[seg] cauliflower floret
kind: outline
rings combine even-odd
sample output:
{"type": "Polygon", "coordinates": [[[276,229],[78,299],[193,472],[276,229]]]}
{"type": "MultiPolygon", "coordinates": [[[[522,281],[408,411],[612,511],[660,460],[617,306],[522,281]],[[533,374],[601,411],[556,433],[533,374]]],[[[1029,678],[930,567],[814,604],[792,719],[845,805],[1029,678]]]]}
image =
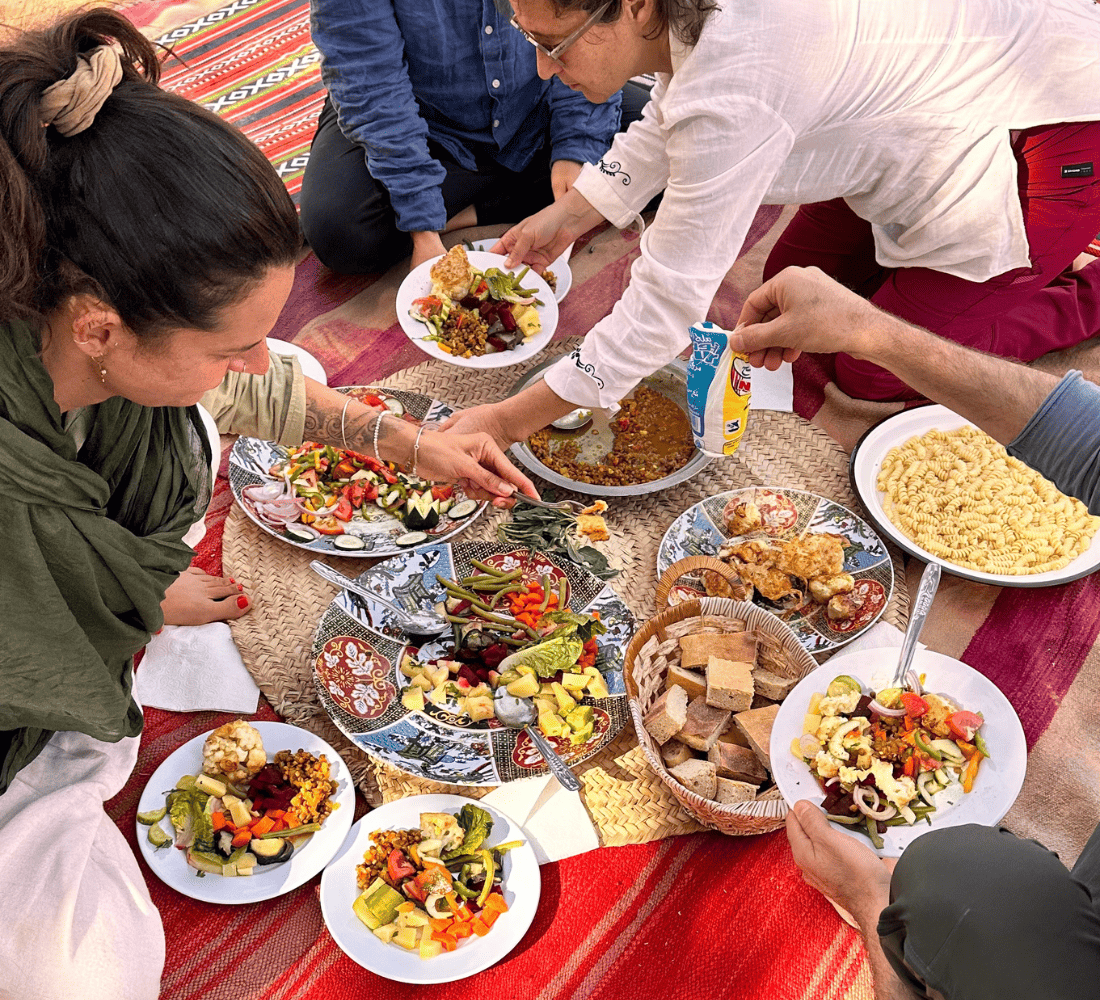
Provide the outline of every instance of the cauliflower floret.
{"type": "Polygon", "coordinates": [[[887,799],[891,803],[899,808],[906,806],[918,795],[914,780],[909,777],[894,778],[892,765],[886,761],[877,758],[872,761],[871,771],[877,786],[887,799]]]}
{"type": "Polygon", "coordinates": [[[864,778],[870,773],[868,768],[845,766],[840,766],[838,776],[843,785],[848,789],[853,786],[864,778]]]}
{"type": "Polygon", "coordinates": [[[816,734],[817,739],[823,743],[827,743],[829,739],[847,720],[834,715],[824,717],[818,727],[816,734]]]}
{"type": "Polygon", "coordinates": [[[238,719],[214,730],[207,738],[203,747],[203,772],[236,783],[245,783],[268,763],[260,734],[255,728],[246,722],[238,719]]]}
{"type": "Polygon", "coordinates": [[[823,778],[829,778],[838,776],[838,764],[829,754],[824,751],[819,751],[813,761],[813,769],[823,778]]]}
{"type": "Polygon", "coordinates": [[[832,697],[825,697],[820,700],[817,709],[817,713],[823,716],[833,716],[850,713],[855,709],[861,696],[861,691],[848,691],[843,694],[832,697]]]}

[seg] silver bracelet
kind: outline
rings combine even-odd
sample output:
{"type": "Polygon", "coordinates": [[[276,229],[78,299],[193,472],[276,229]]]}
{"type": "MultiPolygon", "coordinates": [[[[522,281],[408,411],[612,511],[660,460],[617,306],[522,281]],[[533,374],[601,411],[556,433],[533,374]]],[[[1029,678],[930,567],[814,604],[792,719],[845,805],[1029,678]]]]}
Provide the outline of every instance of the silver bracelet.
{"type": "Polygon", "coordinates": [[[421,424],[417,432],[414,442],[411,469],[410,475],[417,476],[418,456],[421,436],[425,429],[425,425],[421,424]]]}
{"type": "Polygon", "coordinates": [[[352,396],[348,395],[343,408],[341,416],[341,436],[344,450],[347,451],[351,450],[347,444],[345,427],[346,413],[348,406],[352,400],[352,396]]]}
{"type": "Polygon", "coordinates": [[[378,413],[373,434],[373,448],[375,457],[381,466],[386,464],[379,454],[378,441],[379,433],[381,422],[384,417],[389,415],[389,410],[383,409],[378,413]]]}

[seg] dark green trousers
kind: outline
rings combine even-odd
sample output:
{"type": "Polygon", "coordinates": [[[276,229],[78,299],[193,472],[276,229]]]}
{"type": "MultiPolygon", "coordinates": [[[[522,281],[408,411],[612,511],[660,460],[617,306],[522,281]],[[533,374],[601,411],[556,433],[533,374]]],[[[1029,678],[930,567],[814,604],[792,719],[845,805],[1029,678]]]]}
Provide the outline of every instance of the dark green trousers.
{"type": "Polygon", "coordinates": [[[930,831],[907,847],[891,879],[891,904],[881,912],[878,929],[883,949],[899,977],[921,996],[932,989],[948,1000],[1081,1000],[1100,997],[1100,827],[1094,832],[1073,870],[1069,872],[1054,854],[1033,841],[1018,839],[1006,830],[973,825],[930,831]]]}

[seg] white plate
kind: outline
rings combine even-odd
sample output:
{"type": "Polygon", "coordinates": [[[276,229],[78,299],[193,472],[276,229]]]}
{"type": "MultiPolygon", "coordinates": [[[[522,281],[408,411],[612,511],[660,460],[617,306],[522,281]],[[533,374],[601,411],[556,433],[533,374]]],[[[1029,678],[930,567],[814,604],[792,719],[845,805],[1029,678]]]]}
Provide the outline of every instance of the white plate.
{"type": "Polygon", "coordinates": [[[284,355],[292,355],[297,357],[301,368],[304,375],[315,380],[323,385],[327,386],[327,375],[319,360],[303,348],[291,342],[281,341],[276,338],[268,337],[267,344],[269,351],[284,355]]]}
{"type": "MultiPolygon", "coordinates": [[[[210,903],[241,904],[271,899],[297,888],[322,870],[338,850],[351,826],[354,812],[354,789],[350,773],[339,754],[323,740],[306,730],[279,722],[252,722],[259,732],[270,761],[278,750],[306,750],[315,755],[325,754],[332,768],[332,776],[339,784],[333,800],[340,806],[327,817],[321,829],[285,863],[267,868],[258,866],[252,876],[225,877],[209,874],[202,876],[186,862],[183,853],[172,846],[156,850],[148,840],[148,827],[137,823],[137,838],[142,856],[157,877],[184,895],[210,903]]],[[[165,805],[164,793],[172,789],[181,775],[198,773],[202,764],[202,748],[208,732],[189,741],[169,756],[154,772],[142,793],[137,807],[139,812],[147,812],[165,805]]],[[[160,823],[165,832],[171,828],[166,817],[160,823]]]]}
{"type": "MultiPolygon", "coordinates": [[[[572,285],[572,274],[569,261],[575,244],[571,243],[559,257],[547,268],[557,277],[553,292],[555,300],[560,303],[569,291],[572,285]]],[[[487,239],[476,241],[471,241],[467,248],[476,251],[489,252],[492,246],[496,245],[497,239],[487,239]]]]}
{"type": "Polygon", "coordinates": [[[368,813],[353,828],[339,852],[323,873],[320,888],[320,904],[325,923],[340,949],[360,966],[388,979],[405,983],[428,984],[451,982],[479,973],[502,959],[520,942],[533,920],[541,893],[540,873],[534,852],[520,826],[496,808],[456,795],[416,795],[388,803],[368,813]],[[509,851],[504,858],[503,892],[510,909],[499,917],[486,937],[464,939],[454,952],[445,952],[432,959],[421,959],[418,952],[382,942],[356,916],[351,906],[360,892],[354,871],[371,845],[370,834],[377,830],[418,828],[420,812],[455,812],[471,801],[488,811],[495,821],[488,841],[490,845],[523,839],[523,846],[509,851]]]}
{"type": "MultiPolygon", "coordinates": [[[[536,289],[536,296],[543,304],[537,307],[542,327],[540,332],[515,349],[468,358],[457,357],[441,350],[436,342],[422,339],[431,332],[431,327],[412,318],[409,314],[413,301],[429,294],[431,285],[430,270],[437,260],[426,261],[411,271],[398,289],[396,305],[399,322],[405,333],[416,346],[433,357],[455,365],[480,369],[504,367],[530,360],[548,345],[556,329],[558,318],[557,302],[545,281],[535,271],[529,271],[523,280],[523,287],[536,289]]],[[[506,271],[503,256],[473,250],[467,254],[474,267],[484,271],[492,266],[506,271]]],[[[518,273],[522,267],[510,269],[518,273]]]]}
{"type": "Polygon", "coordinates": [[[1100,568],[1100,531],[1094,536],[1088,549],[1061,569],[1025,576],[994,574],[962,567],[931,554],[911,539],[890,521],[883,507],[884,493],[878,489],[877,483],[883,460],[891,448],[902,445],[910,439],[934,429],[949,431],[973,425],[958,414],[940,405],[930,405],[900,412],[875,425],[857,443],[850,460],[850,479],[869,515],[869,520],[903,550],[927,562],[938,562],[947,573],[972,581],[1009,587],[1034,588],[1062,584],[1087,576],[1100,568]]]}
{"type": "MultiPolygon", "coordinates": [[[[913,826],[889,827],[883,837],[885,848],[875,852],[884,857],[898,857],[917,837],[930,830],[972,823],[995,826],[1005,815],[1020,792],[1026,769],[1026,742],[1018,716],[1002,692],[982,674],[956,659],[927,650],[917,649],[913,668],[925,677],[924,685],[930,692],[942,694],[963,709],[981,713],[986,719],[981,731],[991,755],[980,767],[972,790],[955,805],[933,815],[932,826],[922,820],[913,826]]],[[[855,677],[867,691],[872,674],[884,671],[889,677],[897,665],[900,649],[883,648],[838,655],[803,679],[782,702],[772,730],[769,750],[774,780],[789,806],[802,798],[818,804],[825,799],[821,787],[805,762],[793,757],[790,743],[801,735],[803,719],[813,692],[824,693],[833,678],[843,673],[855,677]]],[[[838,824],[837,828],[870,848],[869,839],[838,824]]]]}

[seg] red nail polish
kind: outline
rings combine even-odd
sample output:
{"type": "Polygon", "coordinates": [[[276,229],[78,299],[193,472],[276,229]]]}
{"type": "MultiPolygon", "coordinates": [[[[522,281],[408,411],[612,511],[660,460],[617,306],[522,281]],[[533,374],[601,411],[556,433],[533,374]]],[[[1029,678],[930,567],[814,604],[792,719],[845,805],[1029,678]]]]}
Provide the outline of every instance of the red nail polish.
{"type": "Polygon", "coordinates": [[[241,609],[247,608],[249,603],[248,598],[244,596],[239,596],[237,599],[237,606],[241,609]]]}
{"type": "Polygon", "coordinates": [[[230,579],[230,583],[234,583],[236,582],[234,578],[228,578],[230,579]]]}
{"type": "Polygon", "coordinates": [[[238,591],[244,592],[243,591],[243,585],[238,584],[237,587],[238,591]]]}

